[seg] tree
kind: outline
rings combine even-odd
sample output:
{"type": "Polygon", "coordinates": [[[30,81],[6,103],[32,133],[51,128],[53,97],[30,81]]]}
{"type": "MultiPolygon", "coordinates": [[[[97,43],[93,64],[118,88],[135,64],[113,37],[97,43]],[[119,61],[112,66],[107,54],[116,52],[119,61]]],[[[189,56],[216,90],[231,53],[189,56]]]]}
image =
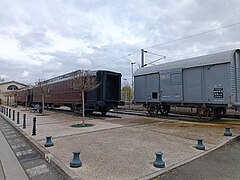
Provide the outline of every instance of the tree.
{"type": "Polygon", "coordinates": [[[80,95],[81,95],[82,105],[82,115],[83,119],[82,124],[85,124],[84,117],[85,119],[85,98],[84,93],[93,90],[99,86],[100,84],[97,80],[95,75],[91,74],[91,72],[87,70],[79,70],[74,73],[73,72],[72,81],[72,85],[73,89],[79,91],[80,95]]]}
{"type": "Polygon", "coordinates": [[[26,88],[26,89],[22,91],[22,92],[25,97],[25,108],[27,111],[28,103],[29,103],[28,100],[28,96],[29,96],[31,92],[31,88],[26,88]]]}
{"type": "Polygon", "coordinates": [[[133,92],[132,89],[130,85],[126,85],[124,86],[123,86],[121,90],[121,96],[123,101],[124,99],[124,101],[129,103],[129,109],[130,107],[131,99],[134,97],[132,96],[133,92]]]}
{"type": "Polygon", "coordinates": [[[4,79],[0,77],[0,82],[4,82],[5,80],[4,79]]]}
{"type": "Polygon", "coordinates": [[[49,94],[49,86],[48,82],[40,79],[35,83],[34,91],[35,91],[40,94],[41,98],[42,108],[42,114],[44,114],[45,98],[45,96],[48,92],[49,94]]]}

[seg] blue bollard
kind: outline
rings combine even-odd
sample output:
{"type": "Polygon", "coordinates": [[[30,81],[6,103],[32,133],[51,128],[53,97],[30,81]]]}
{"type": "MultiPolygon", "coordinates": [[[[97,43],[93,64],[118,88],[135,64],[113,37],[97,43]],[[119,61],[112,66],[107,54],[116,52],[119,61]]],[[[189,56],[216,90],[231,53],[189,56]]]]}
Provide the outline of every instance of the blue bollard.
{"type": "Polygon", "coordinates": [[[232,134],[230,130],[230,127],[225,127],[225,131],[224,136],[232,136],[232,134]]]}
{"type": "Polygon", "coordinates": [[[153,166],[157,168],[164,168],[165,166],[165,162],[162,160],[162,156],[164,154],[160,151],[158,151],[154,154],[156,154],[156,159],[153,163],[153,166]]]}
{"type": "Polygon", "coordinates": [[[47,136],[46,139],[46,143],[44,145],[45,147],[49,147],[54,146],[53,142],[51,140],[52,136],[47,136]]]}
{"type": "Polygon", "coordinates": [[[70,163],[70,167],[75,168],[82,166],[82,163],[80,159],[80,151],[74,151],[73,154],[74,154],[73,159],[70,163]]]}
{"type": "Polygon", "coordinates": [[[205,150],[205,146],[203,144],[203,139],[202,138],[198,138],[197,140],[198,142],[196,146],[195,147],[196,149],[201,150],[205,150]]]}

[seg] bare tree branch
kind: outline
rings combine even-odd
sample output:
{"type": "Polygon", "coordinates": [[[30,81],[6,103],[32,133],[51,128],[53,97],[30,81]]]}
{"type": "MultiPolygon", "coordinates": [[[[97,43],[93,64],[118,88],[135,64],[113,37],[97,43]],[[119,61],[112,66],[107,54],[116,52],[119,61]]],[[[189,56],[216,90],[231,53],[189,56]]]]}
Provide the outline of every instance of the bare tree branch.
{"type": "Polygon", "coordinates": [[[75,72],[74,71],[72,78],[72,88],[75,90],[79,91],[82,97],[82,113],[83,121],[82,123],[84,124],[85,111],[84,94],[86,92],[92,91],[93,90],[98,87],[98,86],[102,84],[98,82],[97,83],[96,74],[91,73],[91,71],[85,70],[79,70],[75,72]]]}
{"type": "Polygon", "coordinates": [[[44,104],[46,94],[48,94],[50,90],[49,88],[49,84],[48,82],[41,79],[39,79],[35,84],[35,86],[33,90],[34,91],[42,96],[41,100],[42,104],[42,114],[44,114],[44,110],[45,102],[44,104]]]}

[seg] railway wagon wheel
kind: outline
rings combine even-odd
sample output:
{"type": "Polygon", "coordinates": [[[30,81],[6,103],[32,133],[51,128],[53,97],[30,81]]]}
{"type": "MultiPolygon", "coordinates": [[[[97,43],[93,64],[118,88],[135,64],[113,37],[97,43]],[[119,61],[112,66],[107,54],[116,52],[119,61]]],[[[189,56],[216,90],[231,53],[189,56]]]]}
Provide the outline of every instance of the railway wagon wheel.
{"type": "Polygon", "coordinates": [[[219,119],[223,117],[226,113],[226,108],[220,107],[218,107],[214,109],[213,112],[212,118],[215,119],[219,119]]]}
{"type": "Polygon", "coordinates": [[[210,108],[206,108],[198,107],[196,112],[198,117],[200,118],[198,119],[206,120],[210,120],[214,119],[213,116],[214,118],[214,114],[212,109],[210,108]]]}
{"type": "Polygon", "coordinates": [[[213,108],[215,109],[209,108],[205,108],[199,107],[198,109],[197,107],[197,112],[196,112],[199,118],[205,120],[216,120],[221,118],[225,115],[226,111],[226,109],[221,107],[213,108]]]}
{"type": "Polygon", "coordinates": [[[108,110],[107,108],[104,108],[100,110],[100,111],[103,117],[104,116],[107,114],[108,110]]]}
{"type": "Polygon", "coordinates": [[[168,115],[169,111],[170,113],[170,106],[168,105],[164,105],[160,107],[159,110],[161,114],[161,115],[165,116],[168,115]]]}
{"type": "Polygon", "coordinates": [[[154,116],[154,115],[158,114],[158,108],[156,106],[152,105],[148,106],[147,110],[150,116],[154,116]]]}

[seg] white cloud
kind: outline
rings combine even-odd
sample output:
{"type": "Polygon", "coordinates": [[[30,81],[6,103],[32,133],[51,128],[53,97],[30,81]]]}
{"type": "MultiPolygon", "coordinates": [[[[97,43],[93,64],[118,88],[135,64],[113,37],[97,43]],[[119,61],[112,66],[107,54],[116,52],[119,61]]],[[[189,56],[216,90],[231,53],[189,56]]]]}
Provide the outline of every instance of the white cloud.
{"type": "Polygon", "coordinates": [[[77,64],[79,65],[78,69],[87,68],[91,67],[92,63],[91,60],[90,60],[87,58],[80,58],[77,60],[77,64]]]}
{"type": "Polygon", "coordinates": [[[29,76],[30,72],[29,71],[25,71],[22,73],[22,77],[25,78],[29,76]]]}
{"type": "Polygon", "coordinates": [[[11,61],[19,62],[29,64],[35,64],[35,65],[39,64],[39,62],[31,58],[27,53],[20,49],[20,42],[16,39],[11,37],[5,36],[1,36],[0,34],[0,59],[5,59],[11,61]]]}
{"type": "Polygon", "coordinates": [[[5,80],[9,78],[9,76],[2,74],[1,76],[0,74],[0,78],[5,80]]]}
{"type": "MultiPolygon", "coordinates": [[[[224,26],[239,21],[240,12],[239,10],[240,2],[237,0],[231,0],[227,1],[221,0],[202,1],[190,0],[161,0],[118,1],[100,0],[83,1],[75,0],[68,1],[60,0],[44,0],[38,1],[20,0],[1,0],[0,11],[0,72],[6,75],[9,79],[27,82],[34,82],[37,76],[44,76],[44,78],[62,74],[79,68],[97,69],[99,68],[122,72],[123,76],[130,76],[130,61],[140,62],[140,52],[134,54],[129,57],[115,61],[114,60],[131,52],[185,36],[224,26]],[[16,74],[21,75],[16,77],[16,74]]],[[[172,58],[185,58],[180,54],[197,54],[203,50],[215,48],[240,42],[239,31],[240,26],[235,26],[221,31],[217,31],[207,34],[147,49],[159,54],[167,55],[166,62],[172,58]]],[[[158,57],[148,55],[145,60],[149,62],[158,57]]]]}

